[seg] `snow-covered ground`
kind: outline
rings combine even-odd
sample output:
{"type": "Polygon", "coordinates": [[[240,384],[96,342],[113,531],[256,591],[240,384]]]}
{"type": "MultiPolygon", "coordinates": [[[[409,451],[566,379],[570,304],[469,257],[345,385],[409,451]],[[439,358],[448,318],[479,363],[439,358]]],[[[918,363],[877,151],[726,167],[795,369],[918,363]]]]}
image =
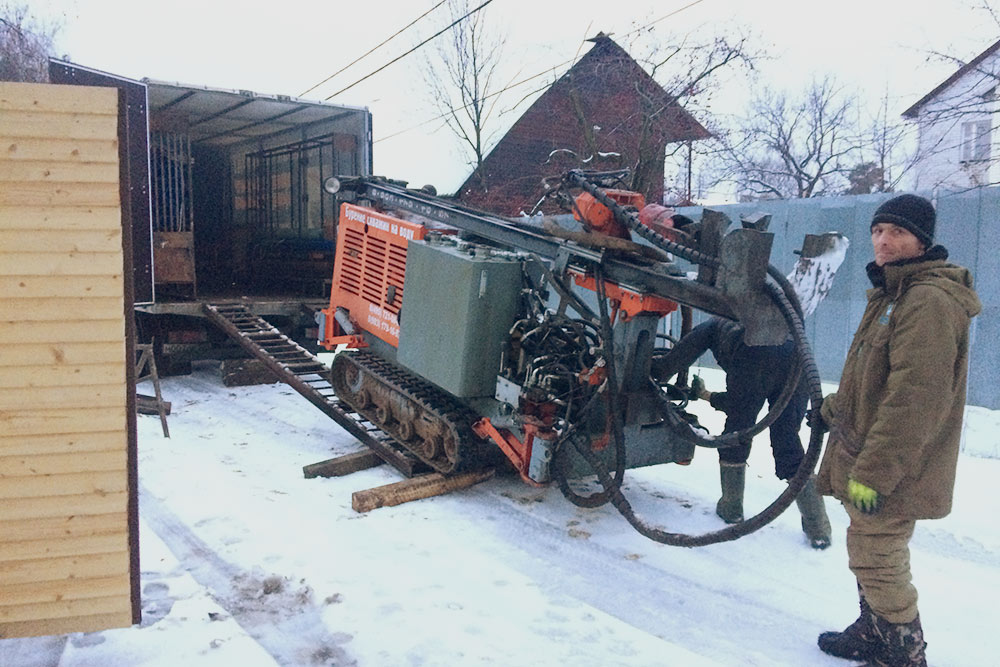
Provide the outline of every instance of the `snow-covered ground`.
{"type": "MultiPolygon", "coordinates": [[[[343,665],[370,667],[484,665],[681,665],[846,665],[815,648],[817,633],[843,627],[857,616],[856,596],[844,549],[844,509],[828,501],[836,541],[827,551],[808,548],[794,508],[757,533],[733,542],[692,550],[660,545],[639,536],[610,506],[588,511],[569,504],[555,488],[533,489],[513,477],[498,477],[461,492],[361,514],[351,509],[351,493],[401,479],[388,465],[340,478],[303,479],[302,466],[359,449],[357,442],[284,384],[228,389],[221,384],[216,364],[203,363],[189,376],[164,379],[164,396],[173,403],[169,439],[163,438],[157,417],[139,416],[139,459],[143,620],[140,626],[97,633],[0,641],[0,664],[5,667],[343,665]]],[[[1000,588],[999,460],[971,454],[997,454],[1000,412],[972,409],[960,464],[954,514],[944,520],[918,523],[911,557],[932,664],[938,667],[1000,665],[991,637],[1000,618],[994,596],[1000,588]]],[[[691,466],[668,465],[628,472],[625,493],[644,518],[672,531],[699,533],[722,527],[714,512],[719,480],[715,452],[700,450],[691,466]]],[[[761,509],[780,492],[765,437],[754,449],[748,470],[747,511],[761,509]]],[[[701,405],[701,419],[718,433],[722,416],[701,405]]],[[[722,388],[719,373],[705,370],[709,388],[722,388]]]]}

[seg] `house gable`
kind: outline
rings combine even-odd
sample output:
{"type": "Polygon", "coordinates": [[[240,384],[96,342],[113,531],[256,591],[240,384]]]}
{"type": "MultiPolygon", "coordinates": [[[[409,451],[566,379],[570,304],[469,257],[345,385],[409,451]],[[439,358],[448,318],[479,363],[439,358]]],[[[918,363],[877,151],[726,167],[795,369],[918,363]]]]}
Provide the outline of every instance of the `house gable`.
{"type": "Polygon", "coordinates": [[[974,77],[983,65],[1000,50],[1000,40],[992,45],[954,73],[902,113],[902,116],[909,118],[916,118],[923,107],[933,100],[937,99],[947,90],[958,82],[969,77],[974,77]]]}
{"type": "Polygon", "coordinates": [[[545,192],[544,179],[554,177],[572,168],[602,169],[633,168],[640,159],[647,165],[645,172],[635,175],[637,187],[650,201],[661,201],[663,193],[663,156],[667,143],[707,138],[710,134],[668,94],[614,41],[602,34],[594,38],[594,46],[571,68],[534,102],[486,157],[481,170],[474,171],[456,193],[462,201],[493,211],[513,215],[530,209],[545,192]]]}

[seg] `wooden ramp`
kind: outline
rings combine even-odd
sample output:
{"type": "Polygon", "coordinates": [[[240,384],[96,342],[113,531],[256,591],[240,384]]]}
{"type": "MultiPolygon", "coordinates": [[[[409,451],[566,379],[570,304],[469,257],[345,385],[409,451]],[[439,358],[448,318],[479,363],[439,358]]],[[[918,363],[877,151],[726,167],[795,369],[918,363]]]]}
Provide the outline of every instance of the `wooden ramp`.
{"type": "MultiPolygon", "coordinates": [[[[338,400],[329,381],[328,367],[318,358],[286,336],[275,327],[242,304],[205,305],[203,309],[207,317],[253,356],[259,359],[282,381],[294,389],[374,452],[382,460],[396,468],[407,478],[429,471],[428,467],[411,454],[395,446],[392,438],[338,400]]],[[[325,461],[304,467],[306,477],[323,475],[325,461]]]]}

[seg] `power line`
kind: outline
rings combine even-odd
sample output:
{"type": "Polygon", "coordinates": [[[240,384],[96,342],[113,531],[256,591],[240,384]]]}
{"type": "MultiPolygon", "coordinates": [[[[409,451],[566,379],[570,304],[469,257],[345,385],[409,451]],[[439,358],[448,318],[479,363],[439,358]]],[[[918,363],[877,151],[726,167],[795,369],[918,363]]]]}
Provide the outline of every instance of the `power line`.
{"type": "Polygon", "coordinates": [[[442,0],[436,4],[405,26],[383,41],[350,63],[343,67],[308,89],[298,96],[302,97],[330,80],[383,46],[445,3],[448,0],[442,0]]]}
{"type": "Polygon", "coordinates": [[[479,11],[492,2],[494,0],[487,0],[460,18],[456,20],[443,29],[387,63],[346,87],[336,92],[325,98],[326,101],[348,90],[406,56],[410,54],[450,29],[462,21],[466,18],[479,11]]]}
{"type": "Polygon", "coordinates": [[[694,0],[694,1],[667,14],[627,33],[623,36],[628,36],[637,33],[679,13],[699,4],[705,0],[694,0]]]}
{"type": "MultiPolygon", "coordinates": [[[[445,112],[439,115],[418,123],[418,124],[374,140],[374,144],[413,130],[428,124],[447,117],[453,113],[467,108],[470,104],[466,104],[461,107],[452,108],[445,112]]],[[[489,99],[546,74],[550,71],[549,69],[511,84],[502,89],[489,94],[483,97],[483,100],[489,99]]],[[[535,93],[546,89],[550,86],[547,84],[524,95],[527,97],[535,93]]]]}
{"type": "MultiPolygon", "coordinates": [[[[375,143],[390,139],[414,130],[436,121],[443,119],[456,112],[468,108],[469,104],[458,107],[454,107],[443,113],[412,126],[374,140],[375,143]]],[[[575,57],[505,87],[488,95],[484,96],[483,100],[496,96],[555,70],[573,62],[577,59],[575,57]]],[[[628,36],[637,33],[679,13],[697,5],[705,0],[694,0],[694,1],[625,34],[623,36],[628,36]]],[[[546,89],[549,86],[543,86],[524,95],[522,100],[536,93],[546,89]]]]}

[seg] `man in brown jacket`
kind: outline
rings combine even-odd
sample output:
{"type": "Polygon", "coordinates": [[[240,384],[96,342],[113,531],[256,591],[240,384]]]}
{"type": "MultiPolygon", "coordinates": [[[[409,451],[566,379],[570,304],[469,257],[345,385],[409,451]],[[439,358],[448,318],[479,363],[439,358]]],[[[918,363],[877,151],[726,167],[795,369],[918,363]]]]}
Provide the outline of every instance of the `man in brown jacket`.
{"type": "Polygon", "coordinates": [[[817,480],[820,491],[842,501],[850,518],[847,539],[849,565],[858,582],[861,611],[859,618],[842,632],[825,632],[817,639],[825,653],[877,665],[926,665],[925,643],[917,609],[917,592],[911,582],[908,545],[917,519],[941,518],[950,513],[965,403],[970,320],[982,309],[968,270],[947,262],[947,249],[933,243],[936,213],[928,199],[908,194],[889,199],[878,208],[870,226],[875,259],[866,269],[874,287],[867,292],[867,306],[848,353],[838,391],[823,400],[821,415],[830,432],[817,480]]]}

